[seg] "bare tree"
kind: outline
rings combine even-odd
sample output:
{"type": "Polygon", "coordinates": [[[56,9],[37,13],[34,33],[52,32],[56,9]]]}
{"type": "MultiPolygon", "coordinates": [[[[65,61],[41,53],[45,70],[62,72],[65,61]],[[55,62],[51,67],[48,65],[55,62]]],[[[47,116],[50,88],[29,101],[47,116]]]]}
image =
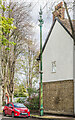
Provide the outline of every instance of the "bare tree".
{"type": "MultiPolygon", "coordinates": [[[[1,57],[3,58],[1,62],[3,63],[2,67],[1,67],[4,72],[2,81],[3,81],[2,85],[5,86],[3,90],[5,90],[7,87],[7,90],[9,94],[11,100],[11,102],[13,98],[14,86],[14,78],[15,68],[16,60],[19,54],[20,54],[24,51],[25,45],[26,43],[27,45],[28,38],[30,34],[31,36],[32,31],[31,33],[32,29],[32,25],[30,24],[31,18],[29,14],[29,10],[31,6],[30,4],[23,3],[13,2],[9,1],[9,5],[5,4],[7,5],[5,5],[6,7],[9,6],[7,11],[5,13],[6,16],[10,18],[14,18],[14,24],[16,27],[16,29],[14,30],[10,30],[10,32],[11,33],[7,34],[7,37],[9,41],[10,42],[6,45],[3,51],[3,53],[1,57]],[[6,50],[5,48],[8,48],[6,47],[10,48],[10,50],[6,50]],[[11,44],[8,44],[10,43],[11,41],[11,44]],[[13,46],[11,45],[14,44],[13,46]]],[[[4,97],[5,92],[3,95],[4,97]]]]}
{"type": "Polygon", "coordinates": [[[67,3],[63,0],[66,11],[70,25],[72,33],[72,35],[74,39],[74,45],[75,43],[75,35],[74,26],[73,26],[71,18],[68,11],[67,3]]]}
{"type": "Polygon", "coordinates": [[[25,87],[28,88],[28,87],[32,88],[33,86],[33,82],[36,81],[38,82],[39,74],[38,70],[39,72],[39,64],[37,60],[36,60],[38,56],[39,53],[37,49],[36,51],[37,46],[35,45],[37,44],[32,41],[30,42],[26,45],[26,48],[23,54],[19,56],[20,57],[16,60],[18,60],[16,68],[18,70],[16,71],[20,76],[24,75],[24,76],[23,80],[24,79],[23,83],[25,80],[25,87]]]}

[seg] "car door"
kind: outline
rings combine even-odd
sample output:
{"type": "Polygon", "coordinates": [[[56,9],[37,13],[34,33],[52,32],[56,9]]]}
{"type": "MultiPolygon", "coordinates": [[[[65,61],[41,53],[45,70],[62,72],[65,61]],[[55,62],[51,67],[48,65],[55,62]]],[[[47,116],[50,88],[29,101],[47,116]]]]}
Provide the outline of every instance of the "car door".
{"type": "Polygon", "coordinates": [[[13,109],[13,105],[10,103],[8,109],[8,114],[11,115],[13,109]]]}
{"type": "Polygon", "coordinates": [[[6,105],[5,110],[5,114],[8,114],[9,103],[7,104],[6,105]]]}

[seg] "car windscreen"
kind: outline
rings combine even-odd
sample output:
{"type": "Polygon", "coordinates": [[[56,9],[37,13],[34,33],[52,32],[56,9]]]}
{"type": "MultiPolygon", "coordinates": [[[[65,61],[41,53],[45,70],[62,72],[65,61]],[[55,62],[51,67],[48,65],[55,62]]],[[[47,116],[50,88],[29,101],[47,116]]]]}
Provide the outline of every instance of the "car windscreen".
{"type": "Polygon", "coordinates": [[[17,108],[26,108],[26,106],[20,103],[14,103],[14,107],[17,108]]]}

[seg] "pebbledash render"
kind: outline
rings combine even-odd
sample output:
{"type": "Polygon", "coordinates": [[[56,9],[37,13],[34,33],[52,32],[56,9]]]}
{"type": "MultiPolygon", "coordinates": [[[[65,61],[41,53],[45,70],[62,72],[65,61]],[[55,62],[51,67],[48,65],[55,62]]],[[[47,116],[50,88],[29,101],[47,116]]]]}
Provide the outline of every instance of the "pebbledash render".
{"type": "MultiPolygon", "coordinates": [[[[42,64],[43,70],[43,80],[42,78],[43,84],[43,100],[44,112],[47,113],[63,114],[74,115],[75,113],[75,47],[73,38],[71,34],[61,22],[58,18],[56,18],[53,23],[52,28],[51,28],[45,43],[43,47],[42,54],[42,58],[43,66],[42,64]]],[[[40,60],[40,55],[39,58],[40,60]]]]}

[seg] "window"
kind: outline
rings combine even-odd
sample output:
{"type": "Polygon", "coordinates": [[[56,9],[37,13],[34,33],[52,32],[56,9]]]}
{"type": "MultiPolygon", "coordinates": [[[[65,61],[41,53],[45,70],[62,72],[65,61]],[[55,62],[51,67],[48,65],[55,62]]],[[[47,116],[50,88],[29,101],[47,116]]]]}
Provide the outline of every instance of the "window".
{"type": "Polygon", "coordinates": [[[56,73],[56,61],[53,61],[52,64],[52,73],[56,73]]]}
{"type": "Polygon", "coordinates": [[[14,103],[14,107],[17,108],[26,108],[26,106],[20,103],[14,103]]]}
{"type": "Polygon", "coordinates": [[[13,107],[12,104],[9,104],[9,108],[10,106],[13,107]]]}

